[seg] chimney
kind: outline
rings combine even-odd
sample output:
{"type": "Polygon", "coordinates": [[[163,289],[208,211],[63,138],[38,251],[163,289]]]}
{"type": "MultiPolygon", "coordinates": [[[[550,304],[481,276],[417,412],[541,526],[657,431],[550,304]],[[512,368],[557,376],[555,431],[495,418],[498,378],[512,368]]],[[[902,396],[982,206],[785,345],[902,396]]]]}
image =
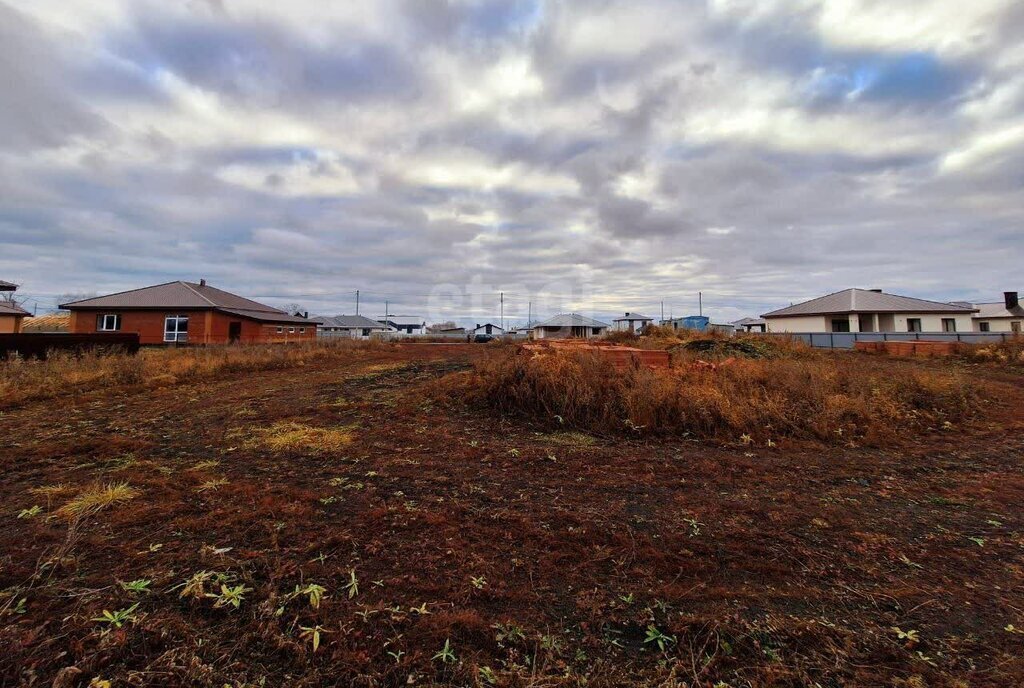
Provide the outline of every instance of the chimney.
{"type": "Polygon", "coordinates": [[[205,278],[201,278],[199,284],[201,287],[205,287],[207,283],[206,282],[205,278]]]}
{"type": "Polygon", "coordinates": [[[877,293],[882,293],[882,289],[877,288],[873,288],[869,290],[869,291],[877,293]]]}
{"type": "Polygon", "coordinates": [[[1013,309],[1018,307],[1019,303],[1018,292],[1014,291],[1008,291],[1004,293],[1004,300],[1007,310],[1013,309]]]}
{"type": "Polygon", "coordinates": [[[308,311],[304,311],[303,314],[303,318],[304,318],[308,319],[309,315],[308,316],[308,311]]]}

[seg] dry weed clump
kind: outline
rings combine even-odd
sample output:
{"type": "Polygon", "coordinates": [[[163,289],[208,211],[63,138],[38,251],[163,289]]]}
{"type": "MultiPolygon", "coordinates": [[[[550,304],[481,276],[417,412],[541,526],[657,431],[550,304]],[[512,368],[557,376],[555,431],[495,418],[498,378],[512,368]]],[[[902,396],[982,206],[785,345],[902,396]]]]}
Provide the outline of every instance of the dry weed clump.
{"type": "Polygon", "coordinates": [[[136,498],[141,493],[126,482],[101,485],[99,484],[87,488],[73,499],[56,511],[57,515],[72,519],[87,516],[136,498]]]}
{"type": "Polygon", "coordinates": [[[884,445],[909,430],[949,427],[970,417],[978,407],[978,390],[953,371],[921,371],[854,357],[822,357],[764,360],[737,360],[722,366],[697,365],[679,360],[672,368],[653,370],[638,366],[619,370],[594,353],[567,351],[531,352],[513,349],[483,358],[471,372],[449,376],[451,391],[472,404],[540,420],[549,425],[605,434],[628,433],[681,434],[724,441],[767,442],[781,437],[809,439],[842,445],[853,441],[884,445]]]}
{"type": "Polygon", "coordinates": [[[245,444],[251,448],[262,448],[277,452],[296,450],[319,453],[337,450],[351,443],[354,438],[354,432],[348,428],[327,428],[310,426],[295,422],[279,422],[267,428],[253,428],[254,437],[245,444]]]}
{"type": "Polygon", "coordinates": [[[299,367],[319,361],[350,357],[388,345],[380,342],[336,339],[327,339],[283,345],[243,345],[157,349],[143,349],[137,356],[118,352],[88,351],[82,353],[52,352],[46,360],[24,360],[16,357],[0,361],[0,407],[77,392],[128,385],[169,386],[183,381],[208,378],[231,373],[299,367]]]}
{"type": "Polygon", "coordinates": [[[1010,365],[1024,365],[1024,336],[1016,336],[1007,341],[984,344],[962,344],[957,347],[957,353],[962,357],[972,362],[1005,364],[1010,365]]]}

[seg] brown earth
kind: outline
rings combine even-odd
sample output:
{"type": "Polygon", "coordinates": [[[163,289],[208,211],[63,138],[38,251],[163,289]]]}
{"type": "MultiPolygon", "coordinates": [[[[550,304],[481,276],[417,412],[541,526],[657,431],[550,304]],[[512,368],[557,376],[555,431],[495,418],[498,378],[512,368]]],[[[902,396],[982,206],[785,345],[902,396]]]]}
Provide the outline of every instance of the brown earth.
{"type": "MultiPolygon", "coordinates": [[[[484,347],[407,345],[380,349],[352,360],[163,387],[111,390],[34,403],[0,414],[0,591],[0,685],[86,686],[94,679],[139,686],[227,686],[572,685],[803,686],[1014,686],[1024,684],[1024,512],[1024,374],[974,365],[994,399],[984,418],[968,428],[898,442],[893,449],[714,446],[685,440],[601,439],[570,433],[543,433],[528,425],[437,402],[433,380],[465,365],[484,347]],[[54,512],[89,484],[122,482],[140,491],[137,497],[72,522],[54,512]],[[215,597],[182,596],[184,581],[201,570],[222,574],[224,585],[244,587],[238,608],[215,597]],[[327,589],[319,608],[293,590],[314,583],[327,589]],[[138,603],[121,628],[95,619],[138,603]],[[150,579],[149,592],[129,593],[119,583],[150,579]],[[48,495],[32,489],[62,484],[48,495]],[[40,513],[18,517],[36,504],[40,513]]],[[[949,362],[879,360],[879,365],[933,367],[949,362]]],[[[209,580],[203,591],[216,596],[221,582],[209,580]]]]}

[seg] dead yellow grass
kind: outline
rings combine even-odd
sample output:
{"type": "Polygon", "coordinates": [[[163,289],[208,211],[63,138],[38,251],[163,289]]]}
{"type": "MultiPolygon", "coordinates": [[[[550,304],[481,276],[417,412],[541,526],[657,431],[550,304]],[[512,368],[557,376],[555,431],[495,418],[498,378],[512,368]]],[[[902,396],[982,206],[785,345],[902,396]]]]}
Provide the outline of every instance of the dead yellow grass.
{"type": "Polygon", "coordinates": [[[129,501],[139,496],[140,492],[125,482],[91,486],[60,508],[56,513],[61,516],[68,518],[77,518],[90,515],[124,502],[129,501]]]}
{"type": "Polygon", "coordinates": [[[780,438],[812,439],[834,444],[862,443],[889,444],[911,432],[948,428],[971,417],[979,407],[979,389],[954,369],[922,370],[894,362],[855,356],[815,356],[804,358],[739,360],[717,367],[680,359],[672,368],[652,370],[644,367],[615,368],[606,360],[589,352],[549,351],[539,354],[513,349],[485,357],[476,364],[474,371],[450,376],[447,384],[454,397],[506,413],[531,417],[550,426],[601,434],[677,434],[766,445],[780,438]]]}
{"type": "Polygon", "coordinates": [[[285,345],[244,345],[197,347],[174,349],[144,349],[137,355],[88,352],[79,355],[57,352],[44,361],[18,359],[0,360],[0,407],[35,399],[49,398],[68,393],[128,385],[169,386],[192,380],[211,378],[221,374],[300,367],[320,361],[354,358],[388,345],[380,342],[342,339],[326,339],[285,345]]]}
{"type": "Polygon", "coordinates": [[[353,430],[346,428],[331,428],[315,427],[295,422],[279,422],[267,428],[256,428],[252,430],[254,437],[245,444],[251,448],[262,448],[277,452],[292,450],[299,450],[317,453],[333,451],[352,443],[354,436],[353,430]]]}

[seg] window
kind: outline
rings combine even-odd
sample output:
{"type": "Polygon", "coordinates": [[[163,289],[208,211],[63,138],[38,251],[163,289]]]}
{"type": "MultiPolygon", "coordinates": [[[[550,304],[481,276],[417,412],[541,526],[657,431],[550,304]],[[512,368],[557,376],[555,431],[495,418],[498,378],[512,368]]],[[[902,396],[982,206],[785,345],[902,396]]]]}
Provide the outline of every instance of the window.
{"type": "Polygon", "coordinates": [[[277,333],[283,333],[283,328],[282,326],[278,326],[276,329],[277,333]]]}
{"type": "Polygon", "coordinates": [[[188,315],[171,315],[165,317],[164,342],[187,342],[188,338],[188,315]]]}
{"type": "Polygon", "coordinates": [[[988,322],[979,322],[979,331],[982,332],[989,332],[990,330],[990,323],[988,322]]]}
{"type": "Polygon", "coordinates": [[[1014,333],[1021,333],[1021,321],[1011,321],[1011,331],[1014,333]]]}
{"type": "Polygon", "coordinates": [[[844,318],[840,319],[839,318],[831,320],[831,332],[850,332],[850,323],[848,318],[844,318]]]}
{"type": "Polygon", "coordinates": [[[97,316],[97,331],[116,331],[120,330],[121,324],[121,316],[118,314],[104,314],[97,316]]]}
{"type": "Polygon", "coordinates": [[[907,332],[921,332],[922,328],[921,319],[919,318],[907,318],[907,332]]]}
{"type": "Polygon", "coordinates": [[[299,329],[299,333],[302,334],[304,334],[306,329],[305,327],[300,327],[299,329]]]}
{"type": "Polygon", "coordinates": [[[942,318],[942,328],[943,332],[951,333],[956,332],[956,322],[954,318],[942,318]]]}
{"type": "Polygon", "coordinates": [[[293,327],[289,327],[288,329],[289,333],[295,333],[295,328],[293,327]]]}

